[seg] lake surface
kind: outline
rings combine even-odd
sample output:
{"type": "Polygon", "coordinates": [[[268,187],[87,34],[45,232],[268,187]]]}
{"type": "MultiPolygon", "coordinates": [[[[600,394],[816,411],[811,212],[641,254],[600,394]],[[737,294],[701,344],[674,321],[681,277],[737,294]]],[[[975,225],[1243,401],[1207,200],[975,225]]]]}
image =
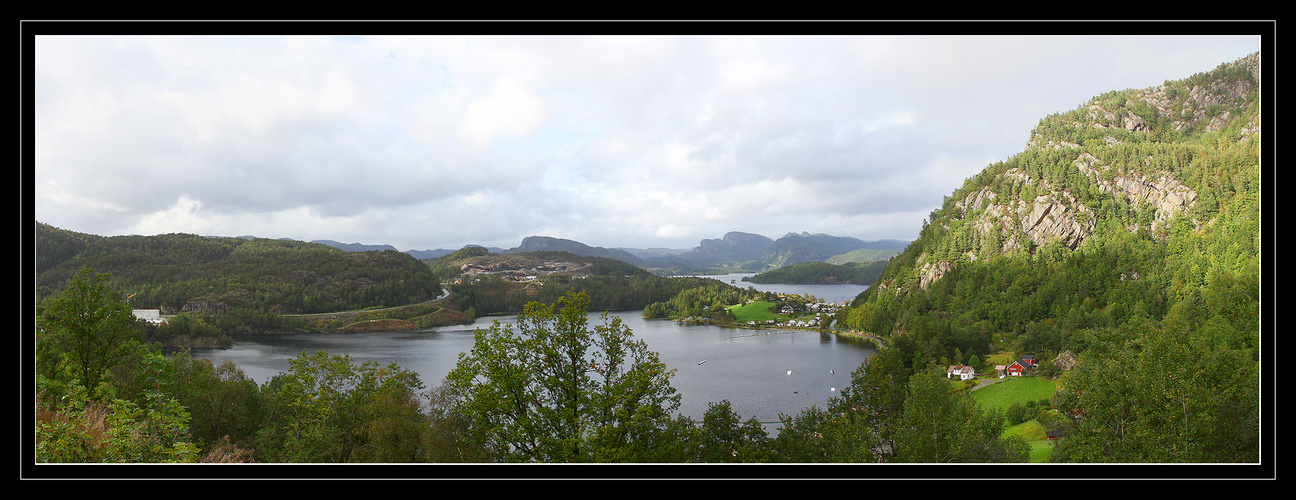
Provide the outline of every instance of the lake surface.
{"type": "MultiPolygon", "coordinates": [[[[710,402],[726,400],[743,420],[754,417],[763,422],[777,422],[779,414],[795,415],[810,405],[823,405],[849,384],[851,372],[876,351],[860,340],[811,331],[782,329],[751,330],[641,318],[641,310],[607,313],[620,319],[676,372],[670,383],[683,396],[679,412],[700,421],[710,402]]],[[[436,387],[454,366],[460,354],[472,348],[474,329],[488,329],[494,322],[513,323],[515,316],[480,317],[473,325],[456,325],[417,331],[350,334],[302,334],[278,336],[242,336],[228,349],[192,350],[192,356],[218,364],[229,359],[261,385],[275,375],[288,369],[288,359],[321,350],[333,354],[349,353],[356,363],[371,361],[384,365],[394,362],[404,368],[419,373],[427,388],[436,387]]],[[[759,285],[740,281],[748,273],[712,277],[745,288],[788,293],[810,294],[828,301],[851,300],[867,286],[847,285],[759,285]]],[[[590,313],[590,327],[601,323],[601,313],[590,313]]]]}

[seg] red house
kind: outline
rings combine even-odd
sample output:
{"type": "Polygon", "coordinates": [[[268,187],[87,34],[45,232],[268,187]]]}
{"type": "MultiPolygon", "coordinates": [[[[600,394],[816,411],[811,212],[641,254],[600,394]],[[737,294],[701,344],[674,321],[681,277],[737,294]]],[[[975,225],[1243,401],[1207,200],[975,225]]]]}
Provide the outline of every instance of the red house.
{"type": "Polygon", "coordinates": [[[1014,361],[1005,368],[1005,373],[1009,376],[1022,376],[1023,372],[1026,370],[1026,366],[1022,362],[1018,361],[1014,361]]]}
{"type": "Polygon", "coordinates": [[[1037,363],[1036,358],[1032,355],[1024,355],[1021,360],[1023,365],[1029,367],[1035,367],[1037,363]]]}

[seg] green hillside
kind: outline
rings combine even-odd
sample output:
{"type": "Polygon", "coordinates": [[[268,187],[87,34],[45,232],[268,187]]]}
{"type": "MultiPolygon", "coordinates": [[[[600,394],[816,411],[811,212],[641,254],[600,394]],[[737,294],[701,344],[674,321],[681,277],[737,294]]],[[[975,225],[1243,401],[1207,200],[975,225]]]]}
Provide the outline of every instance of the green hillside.
{"type": "Polygon", "coordinates": [[[1077,354],[1081,365],[1062,377],[1056,406],[1072,417],[1077,430],[1060,445],[1056,457],[1070,461],[1238,461],[1257,456],[1260,275],[1259,54],[1205,72],[1151,88],[1106,92],[1072,111],[1044,117],[1033,131],[1026,150],[971,177],[930,214],[918,239],[890,261],[882,276],[838,318],[847,327],[888,337],[902,373],[913,373],[994,353],[1033,354],[1046,360],[1069,348],[1077,354]],[[1120,430],[1095,416],[1124,411],[1120,430]]]}
{"type": "Polygon", "coordinates": [[[321,244],[269,239],[214,238],[185,234],[104,237],[73,232],[40,223],[36,224],[37,264],[36,288],[38,302],[63,289],[70,278],[84,266],[112,276],[115,288],[129,297],[132,308],[160,308],[165,313],[239,311],[282,314],[306,314],[403,305],[429,300],[440,295],[441,285],[428,266],[406,254],[394,251],[347,252],[321,244]]]}
{"type": "Polygon", "coordinates": [[[761,284],[842,284],[869,285],[875,282],[887,265],[887,261],[881,260],[868,263],[849,263],[840,265],[821,262],[803,262],[765,272],[751,277],[750,282],[761,284]]]}

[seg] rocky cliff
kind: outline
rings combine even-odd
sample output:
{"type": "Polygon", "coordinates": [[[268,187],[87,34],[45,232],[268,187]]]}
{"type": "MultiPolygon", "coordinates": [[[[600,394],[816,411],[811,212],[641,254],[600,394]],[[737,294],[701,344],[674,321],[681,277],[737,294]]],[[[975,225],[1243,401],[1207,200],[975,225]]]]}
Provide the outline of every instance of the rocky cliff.
{"type": "Polygon", "coordinates": [[[1023,152],[968,179],[930,217],[922,238],[905,251],[914,256],[907,270],[887,272],[877,290],[898,293],[913,289],[925,290],[963,262],[976,262],[1007,256],[1034,258],[1043,249],[1075,251],[1110,227],[1163,240],[1171,224],[1184,220],[1198,232],[1215,218],[1215,199],[1235,193],[1248,179],[1209,178],[1210,172],[1220,169],[1203,165],[1232,164],[1254,165],[1259,160],[1239,144],[1247,144],[1259,134],[1259,53],[1203,73],[1154,87],[1105,93],[1069,112],[1046,116],[1033,130],[1023,152]],[[1212,191],[1205,206],[1198,206],[1204,188],[1212,191]]]}

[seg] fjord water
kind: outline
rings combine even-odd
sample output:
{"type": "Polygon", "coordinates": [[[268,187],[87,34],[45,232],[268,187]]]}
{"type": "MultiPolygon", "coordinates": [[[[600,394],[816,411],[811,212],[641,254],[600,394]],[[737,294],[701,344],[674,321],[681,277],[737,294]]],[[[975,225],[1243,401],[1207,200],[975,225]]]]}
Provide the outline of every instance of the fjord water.
{"type": "MultiPolygon", "coordinates": [[[[779,414],[795,415],[808,406],[824,404],[849,385],[851,372],[875,352],[867,343],[851,338],[804,330],[778,329],[755,330],[643,319],[640,311],[609,312],[607,316],[618,318],[675,372],[670,384],[683,396],[679,412],[700,421],[710,403],[728,399],[734,411],[744,420],[754,417],[761,422],[777,422],[779,414]]],[[[309,334],[240,337],[230,349],[192,350],[194,358],[208,359],[217,364],[230,359],[259,384],[288,369],[288,359],[317,351],[350,355],[356,363],[371,361],[384,365],[394,362],[404,368],[419,373],[427,388],[438,386],[457,361],[458,355],[471,349],[475,329],[488,330],[494,321],[513,323],[515,316],[480,317],[473,325],[457,325],[417,331],[352,334],[309,334]]],[[[813,295],[828,301],[848,301],[867,287],[852,285],[757,285],[740,281],[748,273],[713,277],[742,287],[751,286],[759,290],[813,295]]],[[[590,312],[590,327],[602,323],[602,313],[590,312]]]]}

